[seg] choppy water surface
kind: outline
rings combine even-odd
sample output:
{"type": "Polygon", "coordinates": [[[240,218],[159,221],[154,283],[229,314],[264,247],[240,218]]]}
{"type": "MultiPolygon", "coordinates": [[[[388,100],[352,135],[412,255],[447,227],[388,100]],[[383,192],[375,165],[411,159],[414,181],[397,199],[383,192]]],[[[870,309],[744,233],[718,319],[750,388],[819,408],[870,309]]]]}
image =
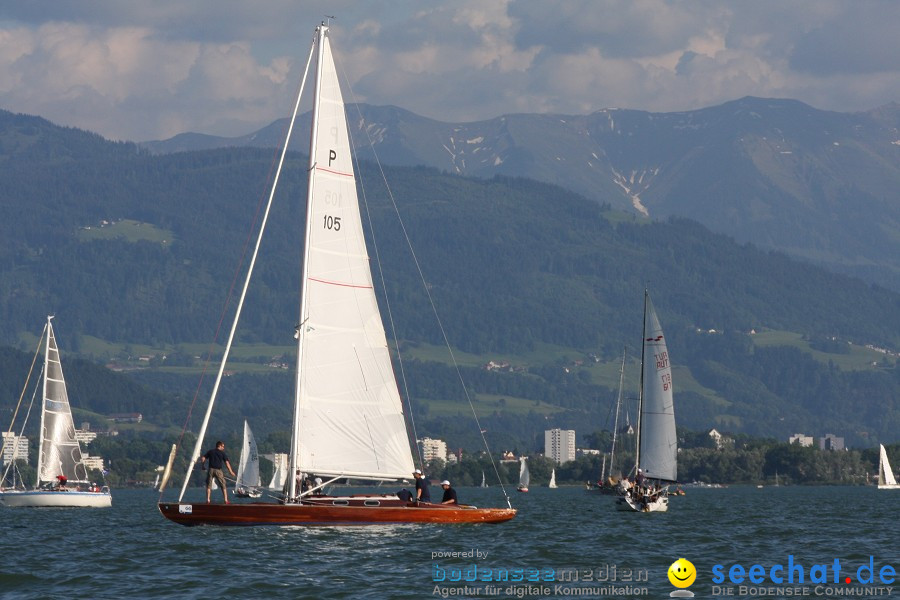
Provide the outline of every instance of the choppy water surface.
{"type": "MultiPolygon", "coordinates": [[[[699,575],[690,589],[699,598],[724,597],[725,590],[713,588],[713,565],[723,564],[726,577],[732,565],[762,565],[767,572],[774,565],[801,564],[810,597],[846,597],[836,589],[888,593],[877,579],[879,569],[890,564],[900,573],[900,548],[897,525],[900,491],[879,491],[873,488],[810,487],[687,489],[687,496],[672,498],[669,513],[644,515],[614,511],[613,500],[579,488],[537,489],[527,494],[510,493],[518,518],[501,525],[451,526],[417,525],[325,528],[253,527],[245,528],[183,527],[167,521],[156,511],[156,492],[136,490],[113,490],[113,509],[0,509],[0,598],[84,597],[95,598],[428,598],[464,591],[465,579],[477,576],[465,597],[525,598],[612,597],[666,598],[674,590],[665,573],[674,560],[683,556],[694,564],[699,575]],[[516,568],[545,579],[552,568],[556,582],[484,583],[485,572],[502,578],[505,569],[515,578],[516,568]],[[862,587],[856,579],[858,567],[868,564],[872,556],[877,581],[862,587]],[[827,565],[828,590],[809,581],[812,566],[827,565]],[[831,584],[834,559],[841,560],[840,585],[831,584]],[[559,586],[563,571],[580,580],[559,586]],[[472,552],[473,556],[447,557],[451,552],[472,552]]],[[[743,590],[733,583],[732,597],[763,597],[804,591],[799,583],[778,585],[768,582],[743,590]]],[[[485,506],[506,505],[499,488],[460,488],[460,501],[485,506]]],[[[900,598],[900,584],[889,595],[900,598]]],[[[190,498],[200,498],[200,490],[192,490],[190,498]]]]}

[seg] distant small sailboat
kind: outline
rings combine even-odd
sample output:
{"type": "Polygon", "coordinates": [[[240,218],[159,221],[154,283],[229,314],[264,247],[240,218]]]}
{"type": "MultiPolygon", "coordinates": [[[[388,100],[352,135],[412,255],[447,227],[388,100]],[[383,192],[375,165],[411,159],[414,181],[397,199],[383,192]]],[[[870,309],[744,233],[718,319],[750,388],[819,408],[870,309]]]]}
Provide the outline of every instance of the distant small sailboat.
{"type": "Polygon", "coordinates": [[[289,469],[288,460],[288,455],[285,453],[277,453],[271,456],[274,468],[272,477],[267,487],[268,489],[273,490],[283,491],[286,483],[289,469]]]}
{"type": "Polygon", "coordinates": [[[480,486],[481,488],[485,488],[489,487],[486,481],[485,473],[483,471],[482,476],[482,481],[480,486]]]}
{"type": "Polygon", "coordinates": [[[555,469],[553,469],[551,473],[551,477],[549,482],[548,484],[548,488],[552,489],[556,489],[558,487],[556,482],[555,473],[555,469]]]}
{"type": "Polygon", "coordinates": [[[895,479],[884,445],[880,443],[880,455],[878,481],[877,489],[900,489],[900,485],[898,485],[895,479]]]}
{"type": "MultiPolygon", "coordinates": [[[[620,378],[616,404],[615,417],[614,421],[609,463],[610,468],[608,479],[606,473],[606,454],[603,455],[603,464],[601,472],[601,476],[597,484],[597,489],[603,494],[607,495],[620,494],[626,489],[622,486],[621,472],[615,470],[615,455],[617,439],[619,432],[618,422],[622,404],[624,385],[624,371],[627,354],[627,346],[623,351],[623,357],[620,369],[620,378]]],[[[629,423],[624,430],[627,431],[631,428],[629,423]]]]}
{"type": "Polygon", "coordinates": [[[527,464],[527,457],[520,457],[520,471],[519,484],[517,487],[517,492],[529,492],[528,487],[530,484],[530,473],[527,464]]]}
{"type": "Polygon", "coordinates": [[[108,486],[101,487],[90,481],[79,443],[75,435],[74,423],[61,364],[60,355],[51,321],[54,317],[48,316],[42,339],[45,341],[40,436],[36,483],[33,489],[0,489],[0,504],[13,507],[111,507],[111,496],[108,486]]]}
{"type": "Polygon", "coordinates": [[[244,425],[244,431],[241,455],[237,473],[234,493],[236,497],[253,498],[258,498],[262,496],[259,466],[259,459],[256,441],[246,419],[244,425]]]}

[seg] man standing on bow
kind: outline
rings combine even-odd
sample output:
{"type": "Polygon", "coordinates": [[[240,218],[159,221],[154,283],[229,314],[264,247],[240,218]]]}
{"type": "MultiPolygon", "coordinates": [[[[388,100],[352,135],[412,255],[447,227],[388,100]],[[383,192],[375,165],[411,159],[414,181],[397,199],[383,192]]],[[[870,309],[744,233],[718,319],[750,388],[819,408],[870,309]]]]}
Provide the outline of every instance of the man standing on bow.
{"type": "Polygon", "coordinates": [[[208,460],[209,464],[206,486],[207,503],[210,503],[211,497],[212,481],[217,481],[222,490],[225,504],[229,504],[225,477],[222,469],[226,466],[233,478],[235,475],[228,458],[224,451],[226,444],[222,441],[217,441],[215,448],[208,451],[201,459],[201,466],[208,460]]]}

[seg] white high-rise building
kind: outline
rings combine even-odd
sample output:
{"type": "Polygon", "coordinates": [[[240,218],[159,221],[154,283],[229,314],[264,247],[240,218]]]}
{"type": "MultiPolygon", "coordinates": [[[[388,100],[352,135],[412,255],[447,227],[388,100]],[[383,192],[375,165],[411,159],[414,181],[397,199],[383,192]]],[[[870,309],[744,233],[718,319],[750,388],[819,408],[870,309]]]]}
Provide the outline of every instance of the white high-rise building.
{"type": "Polygon", "coordinates": [[[17,435],[11,432],[2,432],[2,464],[5,465],[12,461],[14,456],[16,460],[28,461],[29,453],[28,437],[17,435]]]}
{"type": "Polygon", "coordinates": [[[575,430],[563,430],[558,429],[545,430],[545,448],[544,455],[558,464],[562,464],[575,459],[575,430]]]}
{"type": "Polygon", "coordinates": [[[98,456],[83,455],[82,457],[85,467],[90,470],[96,470],[103,471],[104,469],[103,458],[98,456]]]}
{"type": "Polygon", "coordinates": [[[421,439],[422,458],[426,463],[436,458],[446,461],[447,459],[447,445],[443,440],[427,438],[428,437],[421,439]]]}

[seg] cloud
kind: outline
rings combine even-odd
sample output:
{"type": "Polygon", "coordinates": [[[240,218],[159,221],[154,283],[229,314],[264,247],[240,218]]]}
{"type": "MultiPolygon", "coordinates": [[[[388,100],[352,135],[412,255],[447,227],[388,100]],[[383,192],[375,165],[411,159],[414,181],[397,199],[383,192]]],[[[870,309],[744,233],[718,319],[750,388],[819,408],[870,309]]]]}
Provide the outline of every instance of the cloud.
{"type": "Polygon", "coordinates": [[[610,106],[663,112],[701,108],[747,95],[795,98],[825,109],[848,111],[875,107],[900,98],[900,68],[896,64],[900,15],[892,0],[850,3],[839,0],[757,0],[753,2],[638,0],[570,0],[562,4],[535,0],[467,0],[420,2],[413,0],[313,0],[221,1],[123,3],[117,0],[86,0],[60,3],[21,2],[5,7],[0,25],[0,108],[44,116],[58,123],[92,130],[114,139],[160,139],[188,130],[221,135],[245,134],[288,113],[310,45],[313,27],[327,14],[337,15],[332,25],[335,52],[354,99],[375,104],[394,104],[429,117],[450,121],[484,119],[512,112],[588,113],[610,106]]]}

